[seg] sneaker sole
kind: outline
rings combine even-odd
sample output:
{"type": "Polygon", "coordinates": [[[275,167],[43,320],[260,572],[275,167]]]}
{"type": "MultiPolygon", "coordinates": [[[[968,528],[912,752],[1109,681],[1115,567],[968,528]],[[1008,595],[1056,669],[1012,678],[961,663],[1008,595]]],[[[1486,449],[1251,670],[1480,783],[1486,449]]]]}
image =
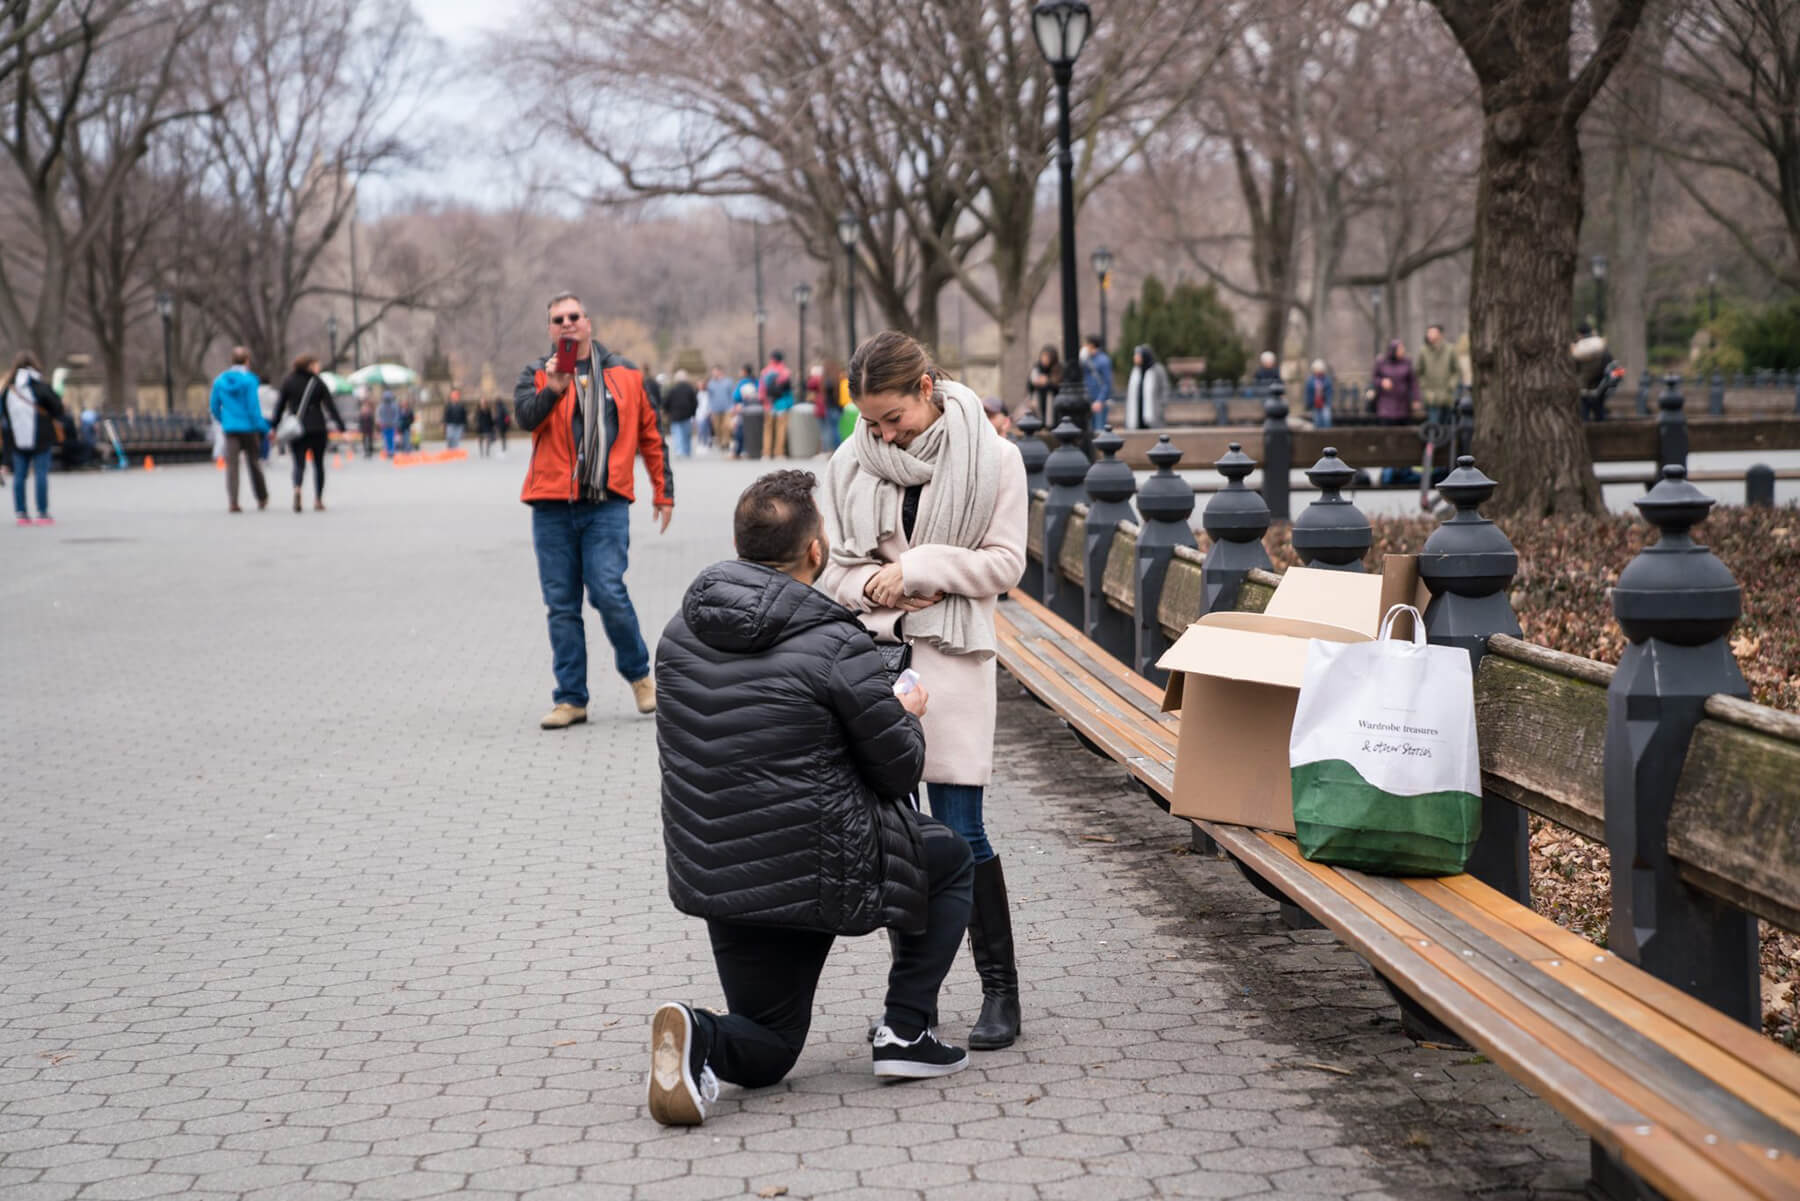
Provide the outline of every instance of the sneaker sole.
{"type": "Polygon", "coordinates": [[[956,1074],[969,1066],[966,1054],[963,1059],[951,1064],[930,1064],[907,1061],[877,1061],[874,1066],[874,1075],[879,1078],[897,1080],[935,1078],[956,1074]]]}
{"type": "Polygon", "coordinates": [[[686,1009],[677,1004],[664,1004],[653,1016],[651,1036],[651,1067],[648,1084],[648,1107],[654,1120],[665,1126],[691,1126],[703,1124],[704,1110],[698,1087],[690,1072],[689,1053],[693,1035],[691,1017],[686,1009]]]}
{"type": "Polygon", "coordinates": [[[540,728],[546,730],[553,730],[566,729],[579,724],[585,724],[588,719],[584,716],[572,719],[566,722],[546,723],[540,722],[540,728]]]}

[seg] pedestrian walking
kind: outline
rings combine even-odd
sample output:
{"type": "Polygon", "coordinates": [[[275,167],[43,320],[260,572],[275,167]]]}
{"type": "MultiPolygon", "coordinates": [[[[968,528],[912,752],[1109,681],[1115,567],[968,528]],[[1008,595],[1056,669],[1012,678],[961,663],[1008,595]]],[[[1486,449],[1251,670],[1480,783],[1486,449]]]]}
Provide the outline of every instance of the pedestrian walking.
{"type": "Polygon", "coordinates": [[[884,1011],[871,1050],[874,1075],[891,1080],[948,1076],[967,1067],[967,1052],[941,1042],[933,1029],[939,993],[969,922],[973,875],[969,847],[944,824],[919,814],[906,801],[926,763],[925,685],[897,699],[877,648],[853,612],[813,588],[830,554],[810,472],[788,469],[763,476],[740,497],[733,520],[737,560],[710,566],[695,580],[657,648],[658,738],[669,897],[679,911],[705,919],[727,1012],[664,1003],[653,1017],[648,1109],[662,1125],[699,1125],[721,1079],[748,1088],[772,1086],[793,1069],[807,1038],[818,982],[835,938],[888,928],[895,933],[884,1011]]]}
{"type": "Polygon", "coordinates": [[[488,457],[492,448],[495,436],[494,401],[485,397],[479,401],[475,416],[475,425],[481,457],[488,457]]]}
{"type": "Polygon", "coordinates": [[[1390,342],[1386,353],[1374,362],[1371,373],[1371,386],[1375,394],[1375,413],[1382,425],[1405,425],[1414,421],[1419,398],[1419,383],[1413,362],[1408,358],[1403,341],[1396,339],[1390,342]]]}
{"type": "Polygon", "coordinates": [[[1259,385],[1264,395],[1269,385],[1281,383],[1282,379],[1275,351],[1265,350],[1259,356],[1258,366],[1252,376],[1252,384],[1259,385]]]}
{"type": "Polygon", "coordinates": [[[786,435],[789,415],[795,402],[792,373],[785,363],[785,355],[781,349],[773,349],[759,380],[759,397],[766,414],[764,425],[762,454],[765,459],[787,455],[786,435]]]}
{"type": "Polygon", "coordinates": [[[699,395],[686,371],[679,369],[674,374],[673,381],[665,393],[664,408],[676,454],[683,458],[691,458],[693,453],[693,427],[699,410],[699,395]]]}
{"type": "Polygon", "coordinates": [[[374,451],[373,441],[376,425],[374,408],[365,396],[359,403],[358,414],[358,424],[364,458],[373,457],[374,451]]]}
{"type": "Polygon", "coordinates": [[[400,409],[393,392],[384,390],[380,404],[376,411],[376,419],[381,432],[385,457],[391,460],[394,456],[396,448],[396,438],[400,417],[400,409]]]}
{"type": "Polygon", "coordinates": [[[267,508],[268,491],[261,464],[263,440],[270,428],[259,399],[259,379],[250,369],[250,354],[246,347],[236,346],[231,353],[232,365],[213,380],[208,404],[213,419],[224,433],[228,511],[234,513],[242,512],[239,502],[239,460],[247,461],[253,491],[259,509],[267,508]]]}
{"type": "Polygon", "coordinates": [[[446,449],[453,450],[459,448],[468,423],[468,412],[459,390],[453,389],[446,403],[443,416],[444,424],[446,449]]]}
{"type": "Polygon", "coordinates": [[[4,406],[0,404],[0,419],[4,424],[2,441],[12,468],[12,488],[16,526],[47,526],[55,524],[49,510],[49,475],[52,453],[61,439],[61,424],[65,411],[60,398],[43,375],[41,364],[33,351],[25,350],[15,356],[7,384],[4,406]],[[27,508],[27,483],[35,473],[34,496],[37,514],[34,522],[27,508]]]}
{"type": "Polygon", "coordinates": [[[1001,862],[985,831],[982,803],[992,772],[996,700],[994,613],[998,595],[1017,585],[1025,565],[1027,490],[1019,447],[997,435],[977,395],[944,375],[917,340],[890,329],[863,342],[846,369],[861,421],[828,465],[828,530],[831,561],[818,586],[860,616],[879,641],[902,641],[911,645],[913,667],[932,690],[933,702],[924,719],[926,758],[923,776],[931,813],[964,838],[974,855],[975,875],[970,941],[983,991],[982,1012],[968,1038],[971,1050],[1010,1046],[1020,1026],[1019,992],[1006,884],[1001,862]]]}
{"type": "Polygon", "coordinates": [[[736,386],[731,422],[732,446],[732,459],[742,458],[745,450],[744,413],[753,406],[761,407],[760,386],[754,366],[749,363],[744,363],[736,386]]]}
{"type": "Polygon", "coordinates": [[[274,427],[280,432],[285,414],[293,414],[297,418],[298,433],[287,440],[287,450],[292,460],[293,512],[302,513],[302,493],[307,457],[313,458],[314,511],[324,511],[325,453],[329,442],[328,421],[342,433],[346,427],[329,387],[319,375],[319,358],[303,353],[295,359],[290,373],[281,384],[273,417],[274,427]]]}
{"type": "Polygon", "coordinates": [[[536,359],[521,371],[514,389],[520,427],[532,433],[532,453],[520,498],[532,508],[533,543],[547,616],[556,684],[552,710],[539,722],[543,729],[560,729],[586,721],[588,698],[587,648],[582,617],[583,593],[599,612],[621,676],[630,684],[639,713],[652,713],[657,705],[650,660],[624,580],[629,551],[629,509],[635,497],[633,463],[641,454],[653,488],[653,506],[662,531],[666,533],[673,510],[673,484],[655,414],[638,368],[593,339],[591,320],[578,296],[560,292],[548,304],[550,342],[573,338],[579,348],[572,374],[557,374],[550,354],[536,359]]]}
{"type": "Polygon", "coordinates": [[[1081,366],[1093,413],[1092,430],[1097,433],[1108,425],[1109,408],[1114,392],[1114,372],[1112,360],[1102,345],[1099,335],[1090,334],[1085,337],[1081,353],[1081,366]]]}
{"type": "Polygon", "coordinates": [[[1333,423],[1334,382],[1328,373],[1327,363],[1316,358],[1310,365],[1310,373],[1303,387],[1303,406],[1311,416],[1315,428],[1324,429],[1331,428],[1333,423]]]}
{"type": "Polygon", "coordinates": [[[1142,343],[1133,350],[1133,369],[1128,379],[1126,403],[1126,428],[1132,430],[1157,428],[1163,420],[1164,404],[1172,389],[1167,369],[1158,359],[1152,347],[1142,343]]]}
{"type": "Polygon", "coordinates": [[[1062,370],[1060,356],[1054,346],[1046,344],[1041,348],[1037,359],[1030,372],[1028,382],[1028,393],[1031,401],[1048,428],[1051,424],[1051,407],[1061,382],[1062,370]]]}
{"type": "Polygon", "coordinates": [[[416,413],[410,400],[401,400],[397,423],[397,440],[404,451],[412,451],[417,449],[419,440],[415,433],[416,413]]]}
{"type": "Polygon", "coordinates": [[[1460,375],[1460,371],[1453,346],[1445,339],[1442,326],[1434,323],[1426,328],[1424,342],[1414,360],[1420,398],[1425,408],[1427,420],[1442,425],[1449,424],[1460,375]]]}
{"type": "Polygon", "coordinates": [[[495,432],[499,445],[499,457],[504,458],[506,454],[508,434],[513,421],[513,415],[504,397],[494,399],[493,405],[493,416],[495,432]]]}
{"type": "Polygon", "coordinates": [[[711,370],[704,391],[709,429],[708,440],[715,451],[728,447],[730,437],[731,413],[734,384],[722,367],[714,366],[711,370]]]}

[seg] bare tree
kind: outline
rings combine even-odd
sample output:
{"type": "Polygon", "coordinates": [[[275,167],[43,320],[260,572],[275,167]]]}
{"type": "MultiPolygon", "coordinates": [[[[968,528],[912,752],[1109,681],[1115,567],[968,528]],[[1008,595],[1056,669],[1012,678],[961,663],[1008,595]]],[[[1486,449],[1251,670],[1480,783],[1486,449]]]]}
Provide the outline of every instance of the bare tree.
{"type": "Polygon", "coordinates": [[[1477,193],[1471,302],[1471,349],[1478,393],[1477,430],[1486,470],[1501,481],[1497,511],[1526,518],[1602,510],[1602,500],[1575,405],[1576,375],[1568,353],[1571,302],[1584,197],[1578,123],[1625,53],[1647,0],[1618,0],[1579,67],[1575,67],[1575,17],[1572,0],[1431,0],[1464,51],[1480,85],[1483,119],[1480,184],[1477,193]]]}
{"type": "Polygon", "coordinates": [[[1661,143],[1664,154],[1699,171],[1675,171],[1676,178],[1697,204],[1728,232],[1750,260],[1787,288],[1800,288],[1800,6],[1789,0],[1695,0],[1672,27],[1675,50],[1669,78],[1688,97],[1698,102],[1698,111],[1675,124],[1661,143]],[[1735,215],[1717,196],[1719,179],[1745,186],[1777,214],[1786,249],[1770,253],[1774,244],[1764,231],[1735,215]],[[1703,128],[1707,136],[1692,136],[1703,128]]]}
{"type": "Polygon", "coordinates": [[[15,173],[23,223],[34,237],[24,257],[0,257],[0,336],[14,345],[31,345],[49,362],[63,357],[69,303],[88,247],[117,216],[116,201],[161,130],[196,113],[183,97],[181,67],[214,6],[206,0],[167,0],[133,5],[120,0],[65,0],[60,5],[9,4],[10,30],[0,38],[6,57],[0,73],[12,98],[12,112],[0,129],[0,146],[15,173]]]}
{"type": "MultiPolygon", "coordinates": [[[[169,279],[190,305],[202,306],[266,370],[277,370],[287,357],[291,324],[299,307],[317,298],[349,296],[349,279],[339,259],[361,180],[414,162],[421,144],[405,132],[437,76],[437,51],[409,0],[237,0],[231,21],[217,24],[206,50],[208,61],[232,66],[205,75],[205,96],[218,116],[199,130],[197,152],[205,162],[193,201],[210,234],[185,262],[166,264],[169,279]]],[[[370,289],[364,293],[360,325],[343,333],[346,345],[397,308],[430,307],[465,284],[469,263],[454,247],[442,258],[379,243],[366,249],[370,289]]]]}

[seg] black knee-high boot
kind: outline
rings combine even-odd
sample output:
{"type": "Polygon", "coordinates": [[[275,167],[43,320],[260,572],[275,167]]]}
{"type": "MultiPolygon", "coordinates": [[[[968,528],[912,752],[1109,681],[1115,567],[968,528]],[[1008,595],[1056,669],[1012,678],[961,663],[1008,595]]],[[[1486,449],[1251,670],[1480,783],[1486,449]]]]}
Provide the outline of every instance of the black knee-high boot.
{"type": "Polygon", "coordinates": [[[1020,1006],[1009,902],[1001,861],[997,857],[974,865],[974,900],[969,929],[971,947],[983,991],[983,1003],[978,1019],[969,1036],[968,1045],[971,1050],[999,1049],[1012,1045],[1020,1031],[1020,1006]]]}

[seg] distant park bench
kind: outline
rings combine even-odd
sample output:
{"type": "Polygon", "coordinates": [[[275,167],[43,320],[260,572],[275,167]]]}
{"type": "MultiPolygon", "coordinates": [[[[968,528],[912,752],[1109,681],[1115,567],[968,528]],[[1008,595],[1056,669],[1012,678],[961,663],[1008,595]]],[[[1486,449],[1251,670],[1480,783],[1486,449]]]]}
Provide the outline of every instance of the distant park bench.
{"type": "MultiPolygon", "coordinates": [[[[1735,609],[1722,605],[1716,558],[1661,554],[1659,583],[1621,600],[1634,643],[1621,669],[1522,642],[1505,593],[1517,562],[1503,536],[1475,510],[1493,486],[1471,468],[1444,486],[1459,511],[1421,548],[1420,571],[1434,598],[1425,619],[1431,641],[1466,648],[1475,660],[1485,825],[1467,874],[1434,880],[1383,878],[1306,862],[1289,836],[1196,820],[1196,839],[1229,855],[1259,889],[1327,926],[1364,957],[1394,990],[1412,1029],[1441,1022],[1551,1103],[1592,1138],[1594,1190],[1612,1198],[1800,1197],[1800,1059],[1761,1037],[1756,919],[1800,930],[1800,718],[1717,692],[1743,689],[1725,640],[1735,609]],[[1529,909],[1528,811],[1609,844],[1615,869],[1610,951],[1552,924],[1529,909]]],[[[1261,499],[1241,485],[1250,461],[1239,455],[1204,517],[1214,547],[1202,558],[1188,525],[1194,492],[1171,471],[1180,456],[1166,440],[1153,452],[1160,471],[1139,491],[1103,436],[1104,458],[1090,468],[1072,445],[1032,467],[1028,578],[998,609],[999,662],[1095,752],[1115,760],[1165,810],[1171,804],[1180,716],[1162,713],[1158,657],[1202,611],[1262,609],[1278,584],[1259,542],[1270,521],[1261,499]]],[[[1297,521],[1293,543],[1309,566],[1358,563],[1371,543],[1340,504],[1326,521],[1297,521]]],[[[1705,509],[1664,500],[1679,495],[1677,467],[1648,509],[1676,545],[1705,509]]]]}
{"type": "Polygon", "coordinates": [[[116,462],[121,449],[128,462],[140,462],[149,455],[159,462],[203,462],[213,457],[209,425],[207,418],[178,414],[172,415],[100,413],[94,448],[101,462],[116,462]],[[112,440],[115,435],[119,441],[116,448],[112,440]]]}

